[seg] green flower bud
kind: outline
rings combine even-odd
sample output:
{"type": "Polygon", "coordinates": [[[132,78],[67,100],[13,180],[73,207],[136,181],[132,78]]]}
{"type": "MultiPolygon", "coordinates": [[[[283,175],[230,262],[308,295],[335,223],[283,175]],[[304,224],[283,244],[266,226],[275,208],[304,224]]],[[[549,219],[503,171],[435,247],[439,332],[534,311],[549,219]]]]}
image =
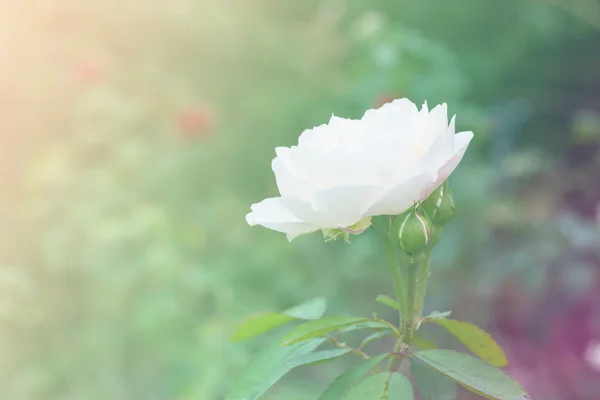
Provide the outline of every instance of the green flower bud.
{"type": "Polygon", "coordinates": [[[432,237],[432,225],[427,215],[417,206],[415,206],[403,214],[397,217],[394,223],[393,231],[397,238],[398,245],[401,251],[411,256],[416,256],[425,251],[431,243],[432,237]]]}
{"type": "Polygon", "coordinates": [[[429,244],[429,248],[432,248],[438,244],[441,239],[443,231],[443,227],[439,226],[436,226],[436,225],[432,223],[431,228],[431,240],[429,244]]]}
{"type": "Polygon", "coordinates": [[[455,205],[453,196],[447,181],[446,181],[431,194],[427,199],[423,201],[422,206],[423,209],[427,214],[434,225],[440,227],[446,224],[454,217],[455,211],[455,205]]]}

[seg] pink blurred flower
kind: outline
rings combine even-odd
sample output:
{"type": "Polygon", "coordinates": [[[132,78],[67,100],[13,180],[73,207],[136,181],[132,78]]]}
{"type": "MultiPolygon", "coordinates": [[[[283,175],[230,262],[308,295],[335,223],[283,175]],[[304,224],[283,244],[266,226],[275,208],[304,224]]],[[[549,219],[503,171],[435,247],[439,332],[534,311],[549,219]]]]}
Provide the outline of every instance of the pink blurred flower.
{"type": "Polygon", "coordinates": [[[202,136],[212,129],[214,122],[213,113],[209,108],[203,105],[195,105],[181,111],[177,117],[177,124],[180,131],[185,138],[192,138],[202,136]]]}
{"type": "Polygon", "coordinates": [[[558,282],[553,282],[538,298],[532,298],[514,282],[501,288],[494,307],[494,327],[509,358],[508,373],[523,384],[533,399],[563,400],[600,398],[600,389],[594,382],[600,382],[600,339],[594,328],[599,322],[594,312],[600,302],[600,288],[597,282],[587,291],[574,298],[566,293],[558,282]],[[591,394],[582,392],[583,388],[591,386],[596,392],[591,394]]]}
{"type": "Polygon", "coordinates": [[[107,64],[98,60],[95,60],[91,58],[87,58],[82,60],[75,65],[75,75],[79,82],[86,86],[98,84],[106,81],[109,75],[109,68],[107,64]]]}

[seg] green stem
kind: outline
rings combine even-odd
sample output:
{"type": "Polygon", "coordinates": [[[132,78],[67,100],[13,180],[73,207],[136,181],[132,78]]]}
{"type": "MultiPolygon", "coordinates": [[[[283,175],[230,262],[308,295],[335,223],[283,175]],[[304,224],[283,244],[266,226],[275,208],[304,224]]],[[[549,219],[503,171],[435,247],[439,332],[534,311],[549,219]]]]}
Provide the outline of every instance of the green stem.
{"type": "Polygon", "coordinates": [[[403,324],[404,342],[409,345],[414,331],[414,315],[416,291],[417,271],[421,264],[412,262],[408,264],[407,281],[407,301],[404,316],[403,324]]]}
{"type": "Polygon", "coordinates": [[[425,259],[421,264],[419,268],[419,272],[416,295],[416,301],[414,309],[414,315],[417,325],[422,316],[428,280],[430,275],[430,268],[431,252],[428,252],[425,259]]]}
{"type": "Polygon", "coordinates": [[[354,348],[350,346],[345,343],[341,342],[336,338],[330,335],[326,335],[328,340],[339,348],[348,350],[352,353],[355,354],[364,359],[369,359],[369,357],[366,353],[359,349],[354,348]]]}
{"type": "MultiPolygon", "coordinates": [[[[390,357],[390,360],[386,369],[391,372],[393,371],[396,365],[397,361],[397,357],[393,356],[394,357],[390,357]]],[[[403,342],[403,338],[400,338],[396,343],[393,352],[397,354],[400,350],[403,342]]]]}
{"type": "Polygon", "coordinates": [[[393,332],[396,337],[400,337],[402,336],[399,330],[392,324],[385,320],[378,318],[374,317],[373,319],[372,317],[372,321],[380,323],[385,325],[389,327],[393,332]]]}
{"type": "Polygon", "coordinates": [[[403,325],[403,315],[406,310],[406,297],[404,287],[404,280],[402,276],[402,272],[396,256],[395,248],[388,236],[381,235],[390,267],[391,269],[394,286],[397,299],[400,305],[399,310],[399,325],[401,329],[403,325]]]}

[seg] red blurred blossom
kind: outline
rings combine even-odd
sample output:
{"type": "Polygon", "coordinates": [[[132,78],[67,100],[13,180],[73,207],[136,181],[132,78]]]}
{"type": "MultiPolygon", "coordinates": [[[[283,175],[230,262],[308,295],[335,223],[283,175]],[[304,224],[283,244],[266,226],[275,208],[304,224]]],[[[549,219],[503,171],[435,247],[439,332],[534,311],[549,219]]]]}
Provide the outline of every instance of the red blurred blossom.
{"type": "Polygon", "coordinates": [[[406,97],[403,93],[394,93],[388,92],[382,94],[375,99],[374,104],[375,108],[378,108],[386,104],[391,102],[396,99],[406,97]]]}
{"type": "Polygon", "coordinates": [[[76,77],[82,84],[87,85],[92,85],[100,83],[104,81],[108,78],[109,73],[109,69],[107,65],[99,61],[94,60],[90,59],[85,59],[76,64],[75,69],[75,73],[76,77]]]}
{"type": "Polygon", "coordinates": [[[177,116],[177,124],[180,131],[185,138],[192,138],[202,136],[212,129],[214,122],[213,112],[206,105],[195,105],[181,111],[177,116]]]}

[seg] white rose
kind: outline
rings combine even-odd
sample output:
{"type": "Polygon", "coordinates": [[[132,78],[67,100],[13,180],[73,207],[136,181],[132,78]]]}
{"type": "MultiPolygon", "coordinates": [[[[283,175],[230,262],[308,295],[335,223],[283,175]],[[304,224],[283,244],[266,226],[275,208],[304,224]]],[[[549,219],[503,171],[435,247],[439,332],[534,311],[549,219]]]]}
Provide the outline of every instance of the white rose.
{"type": "Polygon", "coordinates": [[[455,133],[454,116],[448,125],[446,104],[439,105],[429,111],[426,103],[420,111],[409,99],[399,99],[373,110],[368,110],[360,121],[332,116],[328,124],[305,130],[300,136],[297,146],[276,148],[276,157],[271,164],[281,196],[266,199],[252,206],[246,220],[251,225],[260,225],[286,234],[290,241],[300,235],[320,230],[340,229],[346,232],[359,233],[369,226],[370,216],[401,214],[417,202],[424,199],[444,181],[456,168],[473,136],[472,132],[455,133]]]}

